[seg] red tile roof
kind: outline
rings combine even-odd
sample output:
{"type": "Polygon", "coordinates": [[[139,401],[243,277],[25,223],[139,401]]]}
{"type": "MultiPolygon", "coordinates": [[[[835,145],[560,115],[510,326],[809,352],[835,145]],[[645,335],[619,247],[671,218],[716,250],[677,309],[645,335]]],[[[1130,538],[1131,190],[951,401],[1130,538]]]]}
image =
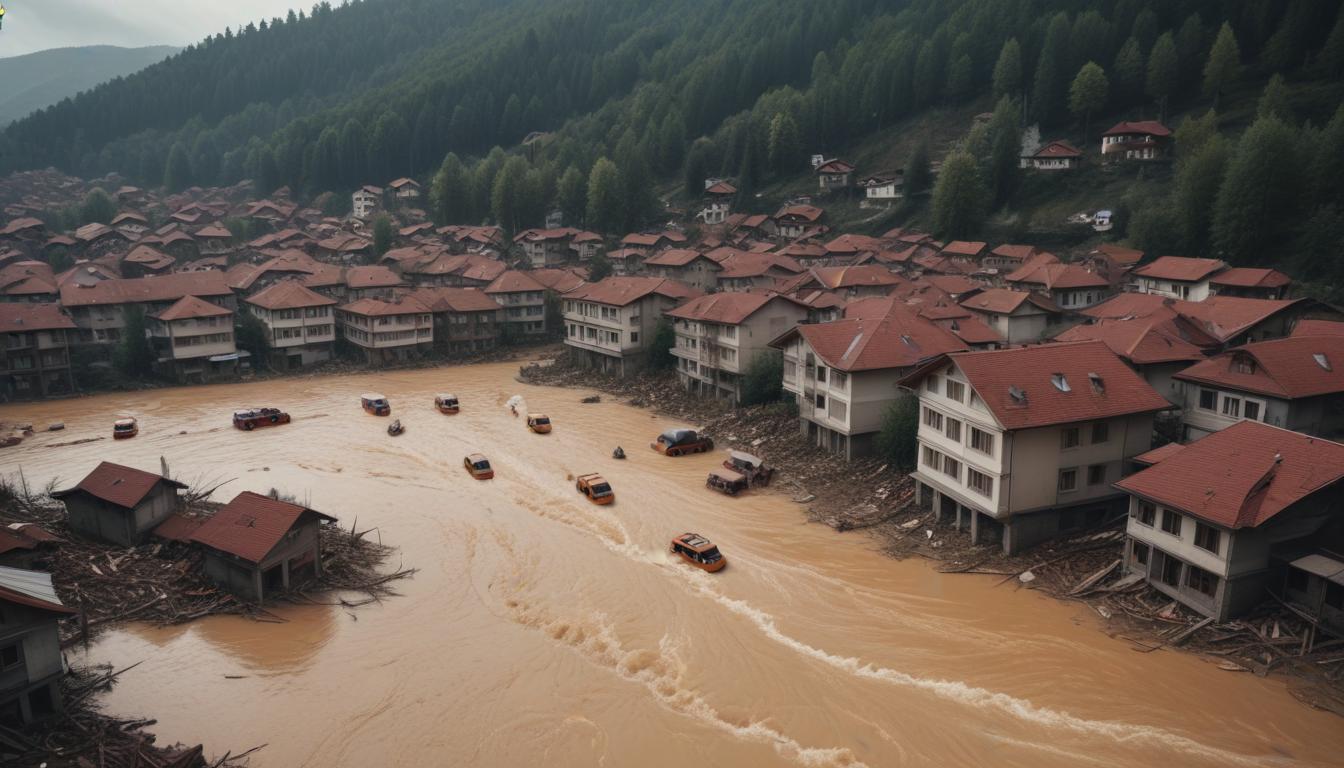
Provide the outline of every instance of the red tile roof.
{"type": "Polygon", "coordinates": [[[1068,158],[1079,157],[1084,153],[1066,140],[1056,140],[1047,143],[1031,156],[1029,157],[1046,159],[1055,158],[1068,158]]]}
{"type": "Polygon", "coordinates": [[[1185,446],[1178,443],[1167,443],[1167,444],[1143,453],[1133,457],[1132,461],[1136,463],[1151,466],[1171,457],[1180,452],[1185,446]]]}
{"type": "Polygon", "coordinates": [[[1334,335],[1344,336],[1344,322],[1314,319],[1301,319],[1294,327],[1290,337],[1334,335]]]}
{"type": "Polygon", "coordinates": [[[538,282],[529,272],[517,270],[508,270],[503,273],[492,282],[484,289],[486,293],[492,294],[503,293],[533,292],[541,292],[545,290],[545,286],[538,282]]]}
{"type": "Polygon", "coordinates": [[[758,277],[774,274],[778,276],[792,276],[802,272],[804,268],[793,259],[783,255],[767,253],[736,252],[720,262],[721,270],[717,276],[720,280],[724,279],[758,277]]]}
{"type": "Polygon", "coordinates": [[[996,247],[990,251],[990,255],[1005,259],[1010,259],[1022,262],[1032,257],[1038,252],[1035,246],[1027,245],[1005,244],[996,247]]]}
{"type": "Polygon", "coordinates": [[[946,244],[942,250],[942,254],[958,257],[978,257],[984,252],[987,243],[978,241],[953,241],[946,244]]]}
{"type": "Polygon", "coordinates": [[[1256,527],[1275,517],[1286,509],[1344,478],[1344,445],[1252,421],[1242,421],[1187,446],[1170,457],[1115,484],[1117,488],[1153,502],[1232,529],[1256,527]]]}
{"type": "Polygon", "coordinates": [[[664,278],[616,276],[607,278],[595,283],[587,283],[565,294],[566,299],[587,301],[614,306],[625,306],[650,295],[655,294],[676,300],[688,299],[703,295],[702,292],[678,281],[664,278]]]}
{"type": "Polygon", "coordinates": [[[176,262],[174,257],[157,250],[147,245],[137,245],[122,261],[131,263],[139,264],[152,269],[162,269],[170,266],[176,262]]]}
{"type": "Polygon", "coordinates": [[[1177,379],[1287,399],[1306,398],[1344,392],[1344,336],[1303,336],[1246,344],[1192,366],[1175,375],[1177,379]]]}
{"type": "MultiPolygon", "coordinates": [[[[949,356],[1002,426],[1009,430],[1025,429],[1153,412],[1170,408],[1169,403],[1101,342],[1077,342],[954,354],[949,356]],[[1053,383],[1056,376],[1061,376],[1069,390],[1063,391],[1053,383]],[[1022,393],[1022,398],[1014,398],[1013,392],[1022,393]]],[[[934,361],[901,382],[910,385],[942,368],[946,361],[934,361]]]]}
{"type": "Polygon", "coordinates": [[[921,279],[952,297],[958,297],[974,291],[982,290],[987,287],[978,281],[959,275],[943,275],[934,274],[923,276],[921,279]]]}
{"type": "Polygon", "coordinates": [[[856,234],[842,234],[825,244],[824,251],[831,254],[855,254],[867,251],[875,251],[882,250],[885,246],[885,242],[877,238],[856,234]]]}
{"type": "Polygon", "coordinates": [[[1161,137],[1170,136],[1172,131],[1158,121],[1125,121],[1117,124],[1105,132],[1102,136],[1141,134],[1161,137]]]}
{"type": "Polygon", "coordinates": [[[586,282],[586,270],[581,270],[558,268],[533,269],[530,273],[531,277],[546,288],[561,293],[570,291],[586,282]]]}
{"type": "Polygon", "coordinates": [[[43,330],[73,329],[77,326],[58,304],[50,303],[2,302],[0,306],[0,333],[20,333],[43,330]]]}
{"type": "Polygon", "coordinates": [[[770,343],[778,348],[795,335],[801,336],[818,356],[830,367],[849,372],[871,370],[911,368],[940,355],[967,349],[967,345],[951,332],[917,316],[911,309],[895,304],[887,312],[879,316],[849,318],[827,323],[799,325],[770,343]]]}
{"type": "Polygon", "coordinates": [[[1162,256],[1156,260],[1135,270],[1134,275],[1155,279],[1189,282],[1197,282],[1205,279],[1227,267],[1226,263],[1221,260],[1172,256],[1162,256]]]}
{"type": "Polygon", "coordinates": [[[159,483],[163,483],[175,489],[186,489],[187,485],[156,474],[104,461],[72,488],[52,493],[52,498],[61,499],[80,491],[112,504],[131,510],[149,495],[159,483]]]}
{"type": "Polygon", "coordinates": [[[1077,265],[1056,263],[1044,263],[1037,265],[1028,264],[1004,278],[1008,283],[1018,283],[1041,286],[1048,290],[1096,287],[1101,288],[1110,286],[1109,282],[1097,274],[1077,265]]]}
{"type": "Polygon", "coordinates": [[[203,297],[232,295],[224,273],[218,271],[186,272],[134,279],[109,279],[86,285],[69,283],[60,287],[61,303],[65,307],[173,301],[189,295],[203,297]]]}
{"type": "Polygon", "coordinates": [[[246,298],[246,302],[269,310],[292,309],[335,305],[337,301],[317,293],[295,280],[281,280],[246,298]]]}
{"type": "Polygon", "coordinates": [[[1048,312],[1061,312],[1060,308],[1048,299],[1034,292],[1020,291],[1003,288],[990,288],[960,302],[962,306],[972,310],[993,314],[1011,314],[1026,304],[1030,304],[1048,312]]]}
{"type": "Polygon", "coordinates": [[[283,539],[288,532],[304,518],[334,521],[334,518],[307,508],[250,492],[242,492],[196,530],[191,536],[192,541],[222,552],[234,555],[247,562],[260,563],[283,539]]]}
{"type": "Polygon", "coordinates": [[[192,517],[176,513],[167,518],[154,529],[153,534],[158,537],[173,541],[185,543],[190,542],[193,534],[197,531],[204,522],[204,518],[192,517]]]}
{"type": "Polygon", "coordinates": [[[692,249],[667,249],[643,261],[646,266],[663,266],[676,267],[685,266],[699,258],[703,258],[718,261],[707,255],[692,249]]]}
{"type": "Polygon", "coordinates": [[[427,313],[431,312],[430,308],[413,295],[400,297],[395,301],[383,301],[378,299],[366,298],[338,307],[338,311],[370,317],[407,315],[427,313]]]}
{"type": "Polygon", "coordinates": [[[737,188],[730,183],[725,181],[719,181],[705,189],[705,193],[712,195],[734,195],[738,192],[737,188]]]}
{"type": "Polygon", "coordinates": [[[853,171],[855,167],[851,164],[843,160],[838,159],[834,159],[822,163],[817,166],[816,172],[820,174],[838,174],[849,173],[853,171]]]}
{"type": "Polygon", "coordinates": [[[863,286],[898,286],[909,282],[881,265],[864,265],[847,267],[816,267],[809,272],[823,288],[838,289],[863,286]]]}
{"type": "Polygon", "coordinates": [[[1113,244],[1100,244],[1093,249],[1093,254],[1100,254],[1120,266],[1132,266],[1142,260],[1145,252],[1113,244]]]}
{"type": "Polygon", "coordinates": [[[166,309],[150,316],[164,322],[170,322],[179,320],[210,317],[231,316],[233,311],[208,302],[194,296],[185,296],[174,303],[166,309]]]}
{"type": "Polygon", "coordinates": [[[1292,284],[1292,279],[1285,274],[1273,269],[1238,267],[1226,269],[1209,280],[1212,285],[1221,286],[1251,288],[1281,288],[1292,284]]]}
{"type": "Polygon", "coordinates": [[[1116,354],[1135,365],[1153,364],[1166,362],[1197,361],[1206,359],[1201,348],[1170,331],[1170,324],[1150,319],[1100,321],[1094,324],[1074,326],[1055,337],[1058,342],[1087,341],[1102,341],[1116,354]]]}
{"type": "Polygon", "coordinates": [[[367,266],[356,266],[346,269],[344,277],[346,285],[352,289],[362,289],[400,286],[404,284],[401,278],[388,267],[380,265],[371,265],[367,266]]]}
{"type": "Polygon", "coordinates": [[[777,301],[798,306],[797,302],[784,296],[760,293],[740,292],[723,292],[695,298],[665,313],[668,317],[734,325],[740,324],[771,302],[777,301]]]}
{"type": "Polygon", "coordinates": [[[463,313],[472,312],[497,312],[501,307],[491,296],[484,291],[472,288],[452,287],[441,287],[437,288],[422,288],[409,295],[423,304],[433,312],[463,313]]]}
{"type": "Polygon", "coordinates": [[[780,209],[774,216],[775,219],[785,219],[793,221],[800,220],[809,223],[813,223],[820,219],[824,212],[823,209],[814,206],[798,204],[786,206],[780,209]]]}

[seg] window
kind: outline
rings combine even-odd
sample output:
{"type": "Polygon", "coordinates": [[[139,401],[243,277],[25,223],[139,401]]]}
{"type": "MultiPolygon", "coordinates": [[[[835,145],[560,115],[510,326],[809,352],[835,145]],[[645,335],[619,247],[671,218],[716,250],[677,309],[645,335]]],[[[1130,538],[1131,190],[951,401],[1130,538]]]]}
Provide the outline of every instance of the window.
{"type": "Polygon", "coordinates": [[[1088,466],[1088,486],[1105,485],[1107,472],[1107,465],[1102,464],[1088,466]]]}
{"type": "Polygon", "coordinates": [[[1199,390],[1199,409],[1212,411],[1216,409],[1217,395],[1215,391],[1204,389],[1199,390]]]}
{"type": "Polygon", "coordinates": [[[970,429],[970,444],[973,449],[992,456],[994,449],[994,435],[986,432],[976,427],[972,426],[970,429]]]}
{"type": "Polygon", "coordinates": [[[1211,573],[1195,566],[1187,566],[1186,585],[1209,597],[1213,597],[1217,591],[1218,577],[1211,573]]]}
{"type": "Polygon", "coordinates": [[[832,388],[843,390],[847,385],[847,373],[840,371],[832,371],[832,388]]]}
{"type": "Polygon", "coordinates": [[[1219,554],[1221,536],[1219,530],[1213,527],[1200,522],[1196,522],[1195,535],[1195,545],[1214,554],[1219,554]]]}
{"type": "Polygon", "coordinates": [[[961,441],[962,422],[958,420],[950,417],[946,419],[946,427],[945,434],[948,439],[955,442],[960,443],[961,441]]]}
{"type": "Polygon", "coordinates": [[[937,469],[941,467],[941,454],[927,446],[923,446],[923,463],[927,466],[933,469],[937,469]]]}
{"type": "Polygon", "coordinates": [[[1163,509],[1162,516],[1161,529],[1165,532],[1178,537],[1181,535],[1181,515],[1169,509],[1163,509]]]}
{"type": "Polygon", "coordinates": [[[938,431],[942,432],[944,423],[942,414],[927,407],[924,410],[924,424],[938,431]]]}
{"type": "Polygon", "coordinates": [[[0,670],[7,670],[21,664],[21,658],[19,644],[16,643],[0,648],[0,670]]]}
{"type": "Polygon", "coordinates": [[[937,393],[940,388],[940,380],[938,376],[934,375],[930,375],[925,381],[926,390],[931,393],[937,393]]]}
{"type": "Polygon", "coordinates": [[[815,397],[815,407],[820,410],[824,410],[826,406],[826,398],[824,395],[818,394],[815,397]]]}
{"type": "Polygon", "coordinates": [[[1092,425],[1092,429],[1091,444],[1097,444],[1106,443],[1109,438],[1109,426],[1108,422],[1097,422],[1092,425]]]}
{"type": "Polygon", "coordinates": [[[1155,523],[1156,519],[1156,506],[1149,502],[1140,500],[1137,504],[1136,515],[1136,519],[1142,524],[1151,528],[1155,523]]]}
{"type": "Polygon", "coordinates": [[[630,332],[630,340],[632,344],[639,343],[639,332],[630,332]]]}
{"type": "Polygon", "coordinates": [[[1160,574],[1161,581],[1170,586],[1179,586],[1182,562],[1170,556],[1164,556],[1160,574]]]}
{"type": "Polygon", "coordinates": [[[960,475],[960,462],[948,456],[943,456],[943,473],[955,479],[959,479],[960,475]]]}
{"type": "Polygon", "coordinates": [[[1075,427],[1071,427],[1061,430],[1061,449],[1071,449],[1080,446],[1080,437],[1079,428],[1075,427]]]}
{"type": "Polygon", "coordinates": [[[970,467],[967,467],[967,485],[973,490],[986,497],[992,497],[993,493],[993,478],[970,467]]]}
{"type": "Polygon", "coordinates": [[[818,364],[816,371],[816,380],[820,383],[825,383],[827,380],[827,373],[828,369],[824,366],[818,364]]]}
{"type": "Polygon", "coordinates": [[[1061,492],[1069,492],[1077,489],[1077,468],[1069,468],[1060,470],[1058,478],[1058,490],[1061,492]]]}
{"type": "Polygon", "coordinates": [[[1241,413],[1241,399],[1233,397],[1224,397],[1221,410],[1221,414],[1234,418],[1239,418],[1241,413]]]}
{"type": "Polygon", "coordinates": [[[1259,421],[1261,412],[1261,404],[1255,401],[1247,400],[1244,403],[1244,418],[1250,420],[1259,421]]]}
{"type": "Polygon", "coordinates": [[[950,399],[960,402],[964,400],[964,384],[948,379],[945,384],[945,395],[950,399]]]}
{"type": "Polygon", "coordinates": [[[1143,543],[1134,541],[1132,551],[1132,559],[1134,563],[1141,565],[1148,565],[1150,554],[1150,550],[1149,546],[1143,543]]]}

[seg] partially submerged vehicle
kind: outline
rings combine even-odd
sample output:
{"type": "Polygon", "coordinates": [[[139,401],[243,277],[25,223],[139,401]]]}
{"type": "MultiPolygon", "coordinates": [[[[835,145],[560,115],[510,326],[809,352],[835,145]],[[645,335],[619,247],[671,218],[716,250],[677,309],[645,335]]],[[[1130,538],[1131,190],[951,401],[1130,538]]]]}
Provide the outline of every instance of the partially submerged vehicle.
{"type": "Polygon", "coordinates": [[[458,398],[452,394],[440,394],[435,396],[435,407],[440,413],[447,414],[457,414],[460,409],[458,398]]]}
{"type": "Polygon", "coordinates": [[[494,475],[493,469],[489,461],[483,454],[477,453],[472,453],[464,458],[464,467],[475,479],[482,480],[492,479],[494,475]]]}
{"type": "Polygon", "coordinates": [[[366,393],[361,396],[361,406],[365,412],[378,416],[385,416],[390,415],[391,411],[390,403],[383,395],[376,393],[366,393]]]}
{"type": "Polygon", "coordinates": [[[287,413],[275,408],[264,407],[255,409],[236,411],[233,415],[233,426],[244,431],[250,431],[258,427],[271,426],[290,423],[291,417],[287,413]]]}
{"type": "Polygon", "coordinates": [[[600,475],[596,473],[590,473],[579,476],[576,480],[576,489],[594,503],[602,505],[609,504],[614,501],[614,494],[609,483],[600,475]]]}
{"type": "Polygon", "coordinates": [[[113,439],[127,439],[135,437],[138,433],[138,424],[135,418],[125,418],[114,421],[113,434],[113,439]]]}
{"type": "Polygon", "coordinates": [[[545,434],[550,433],[552,429],[552,425],[549,417],[544,414],[536,413],[530,413],[527,417],[527,425],[530,430],[538,434],[545,434]]]}
{"type": "Polygon", "coordinates": [[[768,485],[772,477],[774,469],[766,465],[760,457],[741,451],[733,450],[729,452],[729,458],[723,462],[723,467],[745,476],[749,484],[763,486],[768,485]]]}
{"type": "Polygon", "coordinates": [[[721,554],[716,546],[705,537],[693,532],[687,532],[671,540],[671,552],[679,556],[688,564],[709,572],[716,572],[726,566],[726,558],[721,554]]]}
{"type": "Polygon", "coordinates": [[[730,469],[719,468],[710,471],[706,481],[706,486],[714,490],[733,496],[749,488],[749,481],[745,475],[730,469]]]}
{"type": "Polygon", "coordinates": [[[663,432],[650,446],[653,450],[668,456],[678,456],[691,453],[698,453],[712,450],[714,445],[712,439],[698,433],[694,430],[683,428],[674,428],[663,432]]]}
{"type": "Polygon", "coordinates": [[[406,430],[398,418],[390,423],[387,428],[387,431],[390,436],[399,436],[406,430]]]}
{"type": "Polygon", "coordinates": [[[612,455],[613,459],[622,460],[626,458],[626,455],[622,447],[617,446],[614,450],[612,455]]]}

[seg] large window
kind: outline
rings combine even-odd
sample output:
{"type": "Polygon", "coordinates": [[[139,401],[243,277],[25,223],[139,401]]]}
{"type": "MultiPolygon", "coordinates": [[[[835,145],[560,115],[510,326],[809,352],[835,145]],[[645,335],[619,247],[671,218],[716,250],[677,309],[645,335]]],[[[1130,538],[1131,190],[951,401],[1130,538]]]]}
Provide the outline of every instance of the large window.
{"type": "Polygon", "coordinates": [[[992,497],[993,493],[993,478],[971,467],[967,467],[967,485],[973,490],[986,497],[992,497]]]}
{"type": "Polygon", "coordinates": [[[924,411],[924,424],[937,431],[941,432],[943,429],[943,414],[925,406],[924,411]]]}
{"type": "Polygon", "coordinates": [[[1137,502],[1136,518],[1143,525],[1150,527],[1154,526],[1156,521],[1156,506],[1149,502],[1141,500],[1137,502]]]}
{"type": "Polygon", "coordinates": [[[1107,469],[1107,465],[1102,464],[1088,466],[1088,485],[1093,486],[1106,484],[1107,469]]]}
{"type": "Polygon", "coordinates": [[[1092,425],[1092,429],[1091,444],[1097,444],[1106,443],[1109,438],[1109,424],[1106,422],[1097,422],[1092,425]]]}
{"type": "Polygon", "coordinates": [[[1164,555],[1161,568],[1160,576],[1161,581],[1170,586],[1179,586],[1180,582],[1181,567],[1182,565],[1181,561],[1171,556],[1164,555]]]}
{"type": "Polygon", "coordinates": [[[1199,408],[1205,410],[1211,411],[1216,410],[1217,394],[1214,390],[1200,389],[1199,394],[1199,408]]]}
{"type": "Polygon", "coordinates": [[[962,421],[948,417],[945,422],[946,426],[945,435],[948,439],[954,442],[961,443],[962,421]]]}
{"type": "Polygon", "coordinates": [[[960,475],[960,462],[953,458],[943,455],[943,473],[955,479],[959,479],[960,475]]]}
{"type": "Polygon", "coordinates": [[[992,456],[994,451],[994,435],[986,432],[976,427],[972,426],[970,429],[970,444],[973,449],[992,456]]]}
{"type": "Polygon", "coordinates": [[[1150,547],[1142,542],[1134,541],[1132,548],[1132,561],[1137,564],[1146,566],[1148,564],[1150,555],[1150,547]]]}
{"type": "Polygon", "coordinates": [[[1181,527],[1182,519],[1180,514],[1168,509],[1163,509],[1162,514],[1161,529],[1165,532],[1178,537],[1181,535],[1181,527]]]}
{"type": "Polygon", "coordinates": [[[1075,427],[1061,429],[1061,449],[1069,449],[1074,448],[1080,445],[1080,433],[1079,428],[1075,427]]]}
{"type": "Polygon", "coordinates": [[[1259,402],[1247,399],[1244,403],[1244,419],[1257,421],[1261,420],[1261,406],[1259,402]]]}
{"type": "Polygon", "coordinates": [[[1195,545],[1214,554],[1218,554],[1220,550],[1220,545],[1221,535],[1218,529],[1200,522],[1196,522],[1195,533],[1195,545]]]}
{"type": "Polygon", "coordinates": [[[1242,402],[1240,398],[1225,396],[1222,403],[1221,412],[1225,416],[1233,418],[1240,418],[1241,412],[1241,404],[1242,402]]]}
{"type": "Polygon", "coordinates": [[[964,401],[964,384],[950,379],[946,380],[945,394],[947,398],[960,402],[964,401]]]}
{"type": "Polygon", "coordinates": [[[923,463],[931,469],[941,469],[941,454],[927,446],[923,446],[923,463]]]}
{"type": "Polygon", "coordinates": [[[1058,480],[1058,490],[1061,492],[1070,492],[1076,490],[1078,486],[1078,473],[1077,468],[1060,469],[1058,480]]]}
{"type": "Polygon", "coordinates": [[[1210,572],[1189,564],[1186,570],[1186,585],[1209,597],[1215,596],[1218,584],[1218,577],[1210,572]]]}

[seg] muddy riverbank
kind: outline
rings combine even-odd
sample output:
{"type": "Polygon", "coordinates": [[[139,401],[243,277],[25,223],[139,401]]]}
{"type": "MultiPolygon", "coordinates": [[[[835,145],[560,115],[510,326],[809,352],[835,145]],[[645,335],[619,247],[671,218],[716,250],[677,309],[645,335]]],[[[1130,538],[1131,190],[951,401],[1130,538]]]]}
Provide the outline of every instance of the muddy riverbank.
{"type": "Polygon", "coordinates": [[[1096,611],[1033,591],[995,586],[1003,577],[944,574],[921,558],[889,559],[880,540],[809,524],[791,489],[727,498],[703,487],[723,452],[668,459],[647,449],[655,434],[685,422],[615,401],[581,404],[584,391],[517,383],[518,363],[497,364],[157,390],[0,408],[0,420],[66,421],[66,433],[40,433],[0,455],[36,485],[79,477],[102,458],[153,470],[165,454],[179,477],[193,486],[235,477],[227,493],[285,488],[319,510],[373,528],[421,572],[397,588],[403,596],[350,611],[339,605],[279,605],[280,625],[223,615],[163,628],[130,621],[70,653],[74,664],[138,665],[103,696],[105,711],[155,718],[160,741],[263,749],[252,756],[253,767],[404,765],[682,766],[689,750],[709,765],[822,766],[1334,765],[1344,745],[1337,718],[1304,707],[1275,679],[1225,671],[1188,654],[1134,653],[1129,642],[1102,634],[1096,611]],[[730,563],[716,575],[691,569],[668,554],[669,539],[688,530],[713,539],[730,563]],[[295,423],[281,429],[242,433],[227,426],[234,407],[285,406],[295,423]],[[389,439],[385,421],[360,412],[358,394],[372,389],[386,393],[408,432],[389,439]],[[574,476],[595,470],[612,482],[617,503],[598,508],[574,492],[574,476]],[[554,420],[554,433],[534,436],[504,405],[514,395],[554,420]],[[100,435],[121,412],[138,418],[142,432],[134,440],[75,442],[100,435]],[[491,457],[496,479],[475,481],[462,470],[462,456],[475,450],[491,457]],[[453,417],[433,411],[433,394],[457,393],[464,410],[453,417]],[[615,444],[626,448],[626,461],[610,459],[615,444]]]}

